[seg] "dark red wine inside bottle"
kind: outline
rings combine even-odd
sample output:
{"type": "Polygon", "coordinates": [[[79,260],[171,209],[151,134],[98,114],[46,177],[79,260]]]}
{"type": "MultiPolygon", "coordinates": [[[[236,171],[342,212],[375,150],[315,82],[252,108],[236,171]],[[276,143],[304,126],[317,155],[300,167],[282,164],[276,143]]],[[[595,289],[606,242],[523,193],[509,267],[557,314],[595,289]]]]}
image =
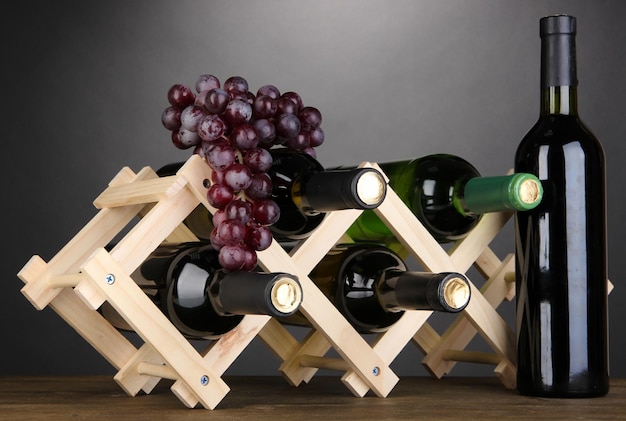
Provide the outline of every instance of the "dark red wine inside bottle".
{"type": "MultiPolygon", "coordinates": [[[[406,310],[424,310],[454,313],[462,311],[468,304],[471,294],[469,282],[465,276],[459,273],[451,272],[436,273],[408,271],[406,264],[395,252],[381,245],[360,243],[336,245],[311,271],[310,276],[313,281],[353,327],[360,333],[377,333],[385,331],[400,319],[406,310]]],[[[309,322],[301,313],[297,312],[291,316],[279,318],[283,323],[308,326],[309,322]]]]}
{"type": "Polygon", "coordinates": [[[516,280],[518,365],[517,370],[517,386],[520,394],[549,397],[591,397],[605,395],[609,390],[607,323],[607,249],[606,226],[605,161],[603,149],[597,139],[582,123],[577,112],[577,85],[575,47],[576,22],[575,17],[560,15],[546,17],[540,20],[541,52],[541,110],[539,120],[519,145],[515,159],[515,171],[535,174],[542,182],[544,190],[543,200],[536,209],[516,213],[516,280]]]}
{"type": "MultiPolygon", "coordinates": [[[[280,207],[280,217],[270,228],[276,239],[287,241],[306,238],[319,226],[330,211],[350,209],[373,209],[379,206],[385,198],[387,185],[383,175],[374,168],[359,168],[327,170],[313,157],[305,153],[283,148],[275,148],[270,150],[273,162],[267,173],[272,182],[272,192],[270,197],[280,207]]],[[[211,215],[203,205],[199,205],[183,222],[199,239],[209,239],[212,229],[211,215]]],[[[184,163],[182,162],[165,165],[156,172],[161,177],[174,175],[184,163]]]]}
{"type": "MultiPolygon", "coordinates": [[[[191,242],[176,244],[161,244],[131,276],[134,280],[181,333],[190,339],[216,339],[238,326],[245,315],[250,314],[277,316],[287,316],[296,312],[302,300],[302,289],[296,277],[285,273],[273,273],[226,271],[219,265],[217,251],[207,242],[191,242]]],[[[133,330],[108,302],[101,309],[102,314],[116,327],[125,330],[133,330]]]]}

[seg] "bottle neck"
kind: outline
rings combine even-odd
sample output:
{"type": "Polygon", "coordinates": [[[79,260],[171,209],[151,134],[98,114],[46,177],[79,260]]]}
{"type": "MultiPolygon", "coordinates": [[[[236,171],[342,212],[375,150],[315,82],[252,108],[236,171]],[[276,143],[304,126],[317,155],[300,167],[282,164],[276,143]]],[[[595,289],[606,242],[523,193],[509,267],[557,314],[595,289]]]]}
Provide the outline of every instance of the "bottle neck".
{"type": "Polygon", "coordinates": [[[577,90],[575,87],[567,86],[558,86],[554,87],[550,87],[542,88],[541,97],[541,116],[554,115],[578,115],[577,98],[577,90]]]}
{"type": "Polygon", "coordinates": [[[457,210],[464,215],[477,215],[490,212],[509,211],[523,211],[532,209],[540,203],[543,195],[543,190],[541,182],[536,176],[526,173],[517,173],[513,175],[485,177],[475,177],[460,185],[455,188],[454,203],[457,210]]]}
{"type": "Polygon", "coordinates": [[[576,89],[578,85],[576,64],[575,27],[575,20],[565,16],[542,18],[540,25],[541,47],[541,115],[577,115],[577,100],[576,89]]]}
{"type": "Polygon", "coordinates": [[[220,316],[256,314],[254,315],[287,316],[294,314],[299,308],[303,295],[299,281],[295,276],[285,273],[236,272],[227,272],[223,270],[218,270],[213,278],[207,290],[212,307],[220,316]]]}
{"type": "Polygon", "coordinates": [[[328,170],[310,173],[296,180],[292,188],[292,200],[306,215],[313,215],[324,212],[347,209],[374,209],[384,200],[386,193],[386,181],[380,172],[372,168],[359,168],[347,170],[328,170]]]}
{"type": "Polygon", "coordinates": [[[396,312],[406,310],[431,310],[456,313],[462,311],[468,304],[471,293],[469,283],[465,276],[459,273],[404,272],[396,270],[385,271],[377,286],[377,298],[382,307],[389,312],[396,312]]]}

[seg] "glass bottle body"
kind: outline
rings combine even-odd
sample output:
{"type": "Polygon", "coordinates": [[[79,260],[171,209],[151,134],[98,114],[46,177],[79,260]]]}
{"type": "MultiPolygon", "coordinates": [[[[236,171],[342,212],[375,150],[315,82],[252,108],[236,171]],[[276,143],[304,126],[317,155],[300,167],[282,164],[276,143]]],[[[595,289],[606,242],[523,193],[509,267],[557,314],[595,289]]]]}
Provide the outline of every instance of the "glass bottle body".
{"type": "Polygon", "coordinates": [[[525,394],[551,396],[601,396],[608,392],[607,337],[607,278],[605,181],[604,154],[601,146],[575,115],[552,115],[543,117],[520,144],[516,157],[516,170],[534,173],[540,178],[544,187],[544,200],[535,210],[516,213],[516,252],[517,256],[516,281],[518,317],[517,323],[518,345],[518,389],[525,394]]]}
{"type": "MultiPolygon", "coordinates": [[[[346,170],[327,170],[313,157],[305,153],[283,148],[270,149],[273,161],[267,173],[272,183],[272,190],[269,198],[279,206],[280,214],[278,220],[269,227],[276,239],[286,241],[306,238],[323,222],[327,212],[346,209],[373,209],[382,202],[386,194],[386,181],[380,172],[372,168],[362,168],[346,170]]],[[[183,222],[199,239],[210,239],[213,228],[212,217],[204,205],[199,205],[183,222]]],[[[160,176],[174,175],[183,163],[168,164],[157,171],[160,176]]]]}
{"type": "Polygon", "coordinates": [[[518,353],[517,386],[521,394],[551,397],[587,397],[602,396],[608,392],[608,331],[605,155],[601,145],[578,117],[575,51],[575,17],[560,15],[540,19],[540,32],[542,40],[541,111],[539,120],[521,142],[515,155],[515,170],[533,173],[542,181],[544,192],[542,203],[533,210],[517,213],[515,218],[516,254],[517,349],[518,353]]]}
{"type": "MultiPolygon", "coordinates": [[[[457,240],[464,237],[480,221],[481,215],[464,212],[462,206],[464,184],[471,179],[480,176],[479,172],[469,163],[461,158],[452,155],[438,154],[412,160],[379,164],[384,173],[390,178],[389,185],[412,211],[417,218],[435,238],[439,242],[443,243],[457,240]]],[[[394,235],[373,211],[365,211],[348,230],[348,235],[355,240],[386,242],[394,242],[394,235]]]]}
{"type": "MultiPolygon", "coordinates": [[[[221,315],[214,309],[208,294],[210,282],[220,267],[217,253],[209,243],[201,244],[188,243],[186,244],[165,244],[158,247],[131,276],[144,292],[182,334],[191,339],[215,339],[235,328],[243,320],[244,315],[221,315]]],[[[102,309],[103,315],[116,327],[126,330],[133,330],[106,302],[102,309]]]]}
{"type": "Polygon", "coordinates": [[[310,174],[324,171],[323,167],[319,162],[308,155],[285,150],[272,150],[273,163],[268,173],[272,181],[272,190],[271,199],[277,203],[280,209],[281,215],[277,222],[270,227],[275,236],[279,239],[299,239],[307,237],[313,230],[319,226],[325,217],[325,213],[317,212],[311,209],[302,211],[294,199],[293,194],[294,184],[303,183],[310,174]]]}
{"type": "MultiPolygon", "coordinates": [[[[320,290],[334,305],[352,326],[360,333],[376,333],[385,331],[400,319],[406,310],[433,310],[451,312],[461,311],[467,304],[470,298],[470,289],[468,281],[463,275],[456,273],[442,273],[410,272],[401,258],[388,248],[374,244],[350,244],[337,246],[310,272],[310,277],[320,290]]],[[[308,326],[308,320],[300,313],[295,313],[292,317],[280,319],[286,323],[308,326]]]]}
{"type": "MultiPolygon", "coordinates": [[[[247,314],[259,314],[275,316],[286,316],[296,312],[302,300],[302,290],[296,277],[285,273],[236,272],[227,272],[219,266],[218,253],[208,242],[191,242],[176,244],[161,244],[131,276],[134,280],[179,331],[189,338],[198,339],[215,339],[235,328],[247,314]]],[[[117,312],[106,302],[102,307],[102,314],[115,326],[121,329],[133,330],[117,312]]]]}

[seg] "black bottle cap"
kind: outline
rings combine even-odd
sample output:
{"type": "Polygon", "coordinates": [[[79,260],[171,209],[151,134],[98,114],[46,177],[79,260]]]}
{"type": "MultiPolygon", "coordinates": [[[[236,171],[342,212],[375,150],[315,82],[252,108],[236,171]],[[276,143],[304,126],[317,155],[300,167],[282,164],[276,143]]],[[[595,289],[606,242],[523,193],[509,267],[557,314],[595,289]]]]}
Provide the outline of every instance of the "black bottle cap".
{"type": "Polygon", "coordinates": [[[211,299],[214,309],[221,315],[240,315],[255,314],[275,316],[289,316],[297,311],[302,301],[303,294],[301,286],[297,278],[291,274],[283,273],[236,272],[222,272],[224,276],[215,278],[211,284],[211,299]]]}
{"type": "Polygon", "coordinates": [[[541,88],[558,87],[576,87],[578,84],[576,72],[576,49],[575,45],[576,27],[576,17],[565,15],[546,16],[540,20],[540,34],[542,42],[541,65],[541,88]]]}
{"type": "Polygon", "coordinates": [[[551,16],[547,16],[540,19],[540,36],[558,34],[576,34],[576,18],[572,16],[566,15],[553,15],[551,16]]]}
{"type": "Polygon", "coordinates": [[[386,181],[380,172],[373,168],[357,168],[350,170],[331,170],[314,173],[305,181],[303,189],[305,197],[300,200],[306,200],[308,207],[318,212],[326,212],[345,209],[373,209],[379,206],[385,198],[387,189],[386,181]]]}

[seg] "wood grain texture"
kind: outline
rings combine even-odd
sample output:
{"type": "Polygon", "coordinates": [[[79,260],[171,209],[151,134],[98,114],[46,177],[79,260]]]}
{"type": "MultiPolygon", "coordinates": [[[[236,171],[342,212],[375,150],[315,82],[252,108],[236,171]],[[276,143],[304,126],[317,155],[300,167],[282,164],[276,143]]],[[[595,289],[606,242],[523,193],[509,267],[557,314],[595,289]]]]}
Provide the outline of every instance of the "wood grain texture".
{"type": "Polygon", "coordinates": [[[167,389],[169,381],[162,381],[150,395],[126,396],[112,379],[105,377],[0,377],[0,420],[31,419],[63,420],[68,419],[122,419],[126,420],[143,419],[300,420],[383,420],[423,419],[450,420],[467,419],[496,420],[559,420],[576,419],[611,420],[623,419],[626,412],[626,379],[611,379],[611,391],[606,397],[589,399],[552,399],[525,397],[505,388],[494,378],[467,378],[449,377],[438,380],[426,377],[404,377],[386,399],[369,394],[363,398],[355,397],[344,387],[337,376],[316,376],[309,384],[294,388],[279,376],[271,377],[226,377],[232,389],[215,410],[185,408],[167,389]]]}

